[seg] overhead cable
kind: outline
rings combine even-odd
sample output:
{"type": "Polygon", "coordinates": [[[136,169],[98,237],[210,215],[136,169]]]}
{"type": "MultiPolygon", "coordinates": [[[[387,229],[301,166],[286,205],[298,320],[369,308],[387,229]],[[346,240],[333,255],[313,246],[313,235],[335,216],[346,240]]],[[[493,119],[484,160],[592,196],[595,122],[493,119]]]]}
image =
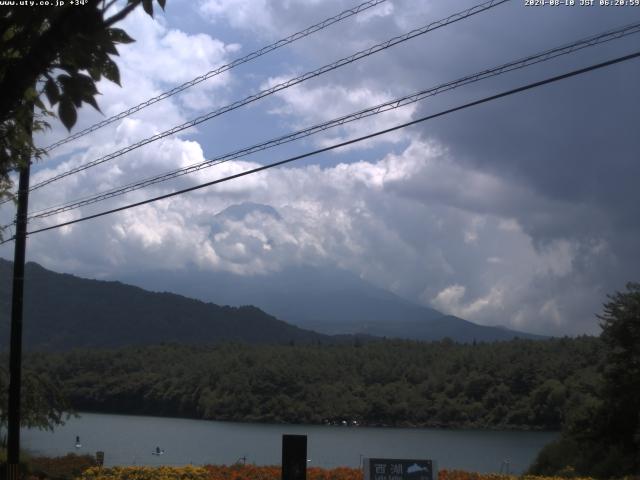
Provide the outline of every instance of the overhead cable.
{"type": "Polygon", "coordinates": [[[529,56],[449,82],[398,98],[285,135],[228,153],[220,155],[208,160],[134,182],[96,194],[37,211],[28,216],[30,220],[44,218],[112,198],[159,183],[192,173],[255,153],[319,133],[335,127],[415,103],[438,94],[485,79],[540,63],[590,47],[640,32],[640,22],[595,35],[529,56]]]}
{"type": "Polygon", "coordinates": [[[131,151],[153,142],[174,134],[256,101],[260,99],[331,71],[411,39],[493,8],[511,0],[490,0],[454,14],[446,18],[429,24],[363,50],[342,59],[281,83],[205,114],[175,127],[142,140],[92,161],[86,163],[33,185],[29,190],[32,191],[66,177],[121,156],[131,151]]]}
{"type": "Polygon", "coordinates": [[[225,72],[235,67],[253,60],[273,51],[310,35],[386,1],[387,0],[369,0],[313,25],[291,35],[234,60],[230,62],[160,94],[141,103],[64,138],[44,148],[47,153],[56,148],[129,116],[147,107],[179,93],[189,88],[225,72]]]}
{"type": "MultiPolygon", "coordinates": [[[[548,78],[497,94],[490,96],[449,109],[366,135],[272,163],[208,182],[134,203],[111,209],[87,216],[30,231],[28,235],[39,233],[71,225],[162,200],[242,177],[332,150],[373,138],[455,112],[539,87],[599,69],[640,57],[640,51],[631,54],[548,78]]],[[[1,245],[15,239],[11,238],[0,243],[1,245]]]]}

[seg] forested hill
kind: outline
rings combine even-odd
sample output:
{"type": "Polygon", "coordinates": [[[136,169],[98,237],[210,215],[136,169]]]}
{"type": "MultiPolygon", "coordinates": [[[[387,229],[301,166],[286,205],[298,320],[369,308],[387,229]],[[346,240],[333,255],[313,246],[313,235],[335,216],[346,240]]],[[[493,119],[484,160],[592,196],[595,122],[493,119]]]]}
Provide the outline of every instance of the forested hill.
{"type": "MultiPolygon", "coordinates": [[[[116,347],[128,345],[145,345],[166,342],[178,342],[194,344],[208,344],[223,341],[235,341],[253,343],[331,343],[338,339],[296,327],[277,319],[254,307],[224,307],[168,293],[155,293],[119,283],[83,279],[71,275],[52,272],[34,263],[27,263],[25,272],[24,317],[24,343],[26,349],[59,350],[82,347],[116,347]]],[[[0,259],[0,344],[4,350],[8,344],[12,263],[0,259]]]]}
{"type": "MultiPolygon", "coordinates": [[[[192,344],[208,344],[226,341],[275,344],[292,343],[351,343],[383,336],[419,340],[439,340],[446,337],[463,342],[508,340],[515,337],[528,338],[543,338],[499,328],[483,326],[400,301],[391,294],[379,291],[343,275],[321,277],[335,286],[331,293],[317,294],[320,300],[308,301],[305,308],[318,311],[310,317],[323,319],[326,329],[321,333],[285,322],[253,306],[230,307],[193,299],[178,294],[159,291],[153,292],[115,281],[92,280],[50,271],[35,263],[26,264],[25,279],[24,341],[26,349],[62,350],[83,347],[116,347],[130,345],[145,345],[169,342],[192,344]],[[372,313],[377,309],[382,318],[372,313]],[[371,320],[362,324],[365,317],[371,320]],[[374,320],[388,318],[382,322],[374,320]]],[[[0,258],[0,352],[8,345],[12,263],[0,258]]],[[[286,303],[286,292],[295,298],[297,290],[292,288],[294,281],[290,280],[278,288],[264,288],[265,292],[279,298],[280,305],[286,303]]],[[[258,291],[258,285],[252,282],[250,290],[235,282],[240,295],[258,291]]],[[[200,283],[214,290],[221,285],[203,276],[200,283]]],[[[309,291],[316,291],[315,287],[307,285],[309,291]]],[[[298,301],[298,315],[303,305],[298,301]]],[[[299,317],[290,313],[289,318],[299,317]]]]}
{"type": "Polygon", "coordinates": [[[77,351],[64,353],[32,354],[25,359],[25,368],[60,384],[76,410],[88,411],[177,416],[225,420],[301,423],[356,421],[368,425],[391,425],[488,428],[558,429],[567,415],[579,413],[580,409],[592,404],[602,381],[600,373],[604,350],[599,338],[586,337],[576,339],[530,340],[464,345],[446,341],[430,343],[390,340],[357,345],[270,346],[230,344],[207,347],[169,345],[108,351],[77,351]]]}

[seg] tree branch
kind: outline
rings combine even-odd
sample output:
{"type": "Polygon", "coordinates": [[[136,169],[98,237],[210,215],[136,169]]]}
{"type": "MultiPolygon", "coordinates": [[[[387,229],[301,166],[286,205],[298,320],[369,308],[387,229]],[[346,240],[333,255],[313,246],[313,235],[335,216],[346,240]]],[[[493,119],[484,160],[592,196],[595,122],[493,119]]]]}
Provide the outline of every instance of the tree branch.
{"type": "Polygon", "coordinates": [[[132,11],[139,5],[141,4],[142,0],[135,0],[127,5],[124,9],[105,20],[106,27],[109,27],[126,17],[132,11]]]}

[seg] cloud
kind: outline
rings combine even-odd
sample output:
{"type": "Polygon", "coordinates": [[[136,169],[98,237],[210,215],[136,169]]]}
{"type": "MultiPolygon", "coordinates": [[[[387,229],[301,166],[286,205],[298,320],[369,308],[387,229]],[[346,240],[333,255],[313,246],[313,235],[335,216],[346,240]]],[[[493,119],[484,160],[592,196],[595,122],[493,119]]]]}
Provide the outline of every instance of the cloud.
{"type": "Polygon", "coordinates": [[[494,287],[484,296],[475,299],[465,304],[464,299],[466,291],[465,286],[454,284],[440,291],[434,299],[430,303],[437,308],[444,312],[453,314],[465,318],[470,318],[477,317],[479,313],[485,310],[489,310],[494,316],[498,310],[502,310],[504,294],[501,288],[494,287]]]}
{"type": "MultiPolygon", "coordinates": [[[[275,106],[270,109],[270,113],[286,118],[293,128],[298,129],[322,123],[390,101],[395,97],[389,93],[362,85],[353,88],[327,83],[323,85],[300,84],[276,93],[275,106]]],[[[324,147],[395,126],[409,121],[417,107],[413,104],[370,117],[365,121],[352,122],[312,137],[315,144],[324,147]]],[[[409,139],[409,131],[401,130],[353,145],[342,150],[368,148],[383,143],[398,143],[409,139]]],[[[297,76],[297,73],[287,77],[272,77],[261,87],[265,89],[271,88],[297,76]]]]}
{"type": "Polygon", "coordinates": [[[226,21],[231,25],[237,28],[243,28],[271,30],[272,19],[269,14],[268,3],[266,0],[205,0],[200,2],[199,10],[206,18],[215,23],[221,21],[226,21]]]}
{"type": "MultiPolygon", "coordinates": [[[[239,45],[232,43],[227,44],[206,34],[200,33],[192,34],[165,26],[162,17],[153,20],[137,8],[126,18],[121,26],[135,39],[134,43],[117,47],[120,54],[117,58],[122,87],[104,79],[96,85],[101,94],[97,99],[103,115],[89,107],[82,108],[74,132],[79,131],[110,116],[115,115],[209,71],[229,61],[231,54],[237,51],[239,45]]],[[[185,91],[185,92],[141,110],[128,118],[137,121],[137,134],[133,136],[132,123],[124,125],[120,121],[87,136],[55,150],[46,163],[54,163],[57,158],[69,153],[98,145],[112,144],[113,134],[120,135],[126,130],[129,134],[125,140],[131,143],[190,119],[198,112],[209,109],[226,99],[232,76],[230,72],[225,72],[185,91]]],[[[44,146],[69,135],[59,122],[53,121],[51,131],[35,138],[38,144],[44,146]]]]}
{"type": "MultiPolygon", "coordinates": [[[[229,271],[243,275],[265,274],[292,265],[339,266],[405,297],[481,323],[500,324],[544,334],[597,333],[596,314],[606,296],[637,276],[640,266],[636,249],[640,238],[637,152],[640,145],[634,130],[639,91],[633,84],[640,67],[628,64],[454,114],[336,155],[314,157],[303,164],[275,169],[121,213],[30,237],[30,258],[57,270],[97,276],[135,270],[197,268],[229,271]]],[[[334,117],[628,22],[621,9],[529,9],[513,2],[439,30],[230,114],[223,122],[158,142],[33,194],[33,210],[200,161],[210,156],[334,117]]],[[[140,41],[120,49],[124,89],[102,82],[100,104],[108,116],[231,59],[241,38],[245,52],[353,6],[353,2],[206,0],[197,3],[183,2],[184,15],[204,13],[224,41],[205,33],[211,26],[199,19],[178,29],[168,16],[156,24],[139,12],[126,27],[140,41]]],[[[195,112],[289,77],[286,72],[304,72],[469,6],[475,2],[420,2],[397,0],[322,32],[194,90],[187,95],[166,101],[66,148],[34,171],[34,182],[192,118],[195,112]]],[[[329,132],[311,140],[317,145],[325,145],[444,109],[576,67],[587,65],[627,52],[630,43],[621,41],[437,96],[415,106],[329,132]]],[[[254,156],[212,168],[33,225],[45,226],[258,167],[264,157],[254,156]]],[[[81,111],[83,126],[102,118],[96,113],[81,111]]],[[[40,144],[65,135],[57,126],[40,144]]],[[[286,156],[279,149],[269,156],[286,156]]],[[[292,152],[306,147],[289,145],[292,152]]]]}
{"type": "MultiPolygon", "coordinates": [[[[227,271],[243,275],[265,274],[295,265],[336,266],[348,269],[375,284],[406,297],[480,323],[501,324],[538,332],[593,331],[596,325],[592,313],[602,296],[600,288],[580,267],[588,260],[611,269],[612,252],[604,239],[589,246],[575,240],[561,240],[537,247],[519,223],[527,218],[516,216],[521,208],[506,205],[523,205],[532,216],[549,207],[560,213],[568,206],[511,187],[495,175],[461,168],[447,150],[438,144],[413,141],[404,151],[377,160],[346,163],[324,168],[314,165],[276,169],[189,194],[30,238],[31,257],[52,268],[98,276],[131,269],[142,271],[160,267],[168,271],[189,267],[227,271]],[[456,178],[456,189],[447,185],[447,178],[456,178]],[[546,283],[554,288],[539,288],[546,283]]],[[[230,162],[181,180],[183,186],[258,166],[246,161],[230,162]]],[[[202,154],[196,143],[175,139],[168,145],[155,147],[158,154],[171,147],[170,156],[190,156],[193,161],[202,154]]],[[[131,173],[146,169],[145,152],[132,155],[131,173]]],[[[66,187],[73,191],[89,188],[92,176],[66,187]]],[[[143,198],[142,192],[117,201],[116,205],[143,198]]],[[[158,185],[153,193],[170,192],[171,185],[158,185]]]]}
{"type": "MultiPolygon", "coordinates": [[[[282,2],[271,2],[264,0],[199,0],[199,12],[213,23],[225,22],[237,29],[246,30],[264,36],[274,36],[283,37],[316,23],[354,6],[353,2],[342,0],[289,0],[282,2]]],[[[367,23],[373,20],[391,15],[394,11],[393,3],[385,3],[367,10],[355,18],[360,23],[367,23]]]]}

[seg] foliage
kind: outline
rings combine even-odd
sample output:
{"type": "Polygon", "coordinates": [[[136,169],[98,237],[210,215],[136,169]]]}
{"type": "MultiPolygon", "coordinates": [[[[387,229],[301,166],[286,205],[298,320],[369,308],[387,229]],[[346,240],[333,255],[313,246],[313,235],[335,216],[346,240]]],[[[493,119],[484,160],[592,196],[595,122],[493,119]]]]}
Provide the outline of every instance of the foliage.
{"type": "Polygon", "coordinates": [[[71,453],[64,456],[58,457],[33,457],[28,460],[28,469],[32,477],[43,478],[54,480],[65,480],[74,478],[80,475],[86,470],[97,465],[95,457],[91,455],[79,455],[71,453]]]}
{"type": "Polygon", "coordinates": [[[135,480],[207,480],[208,476],[208,472],[205,468],[192,466],[178,467],[167,467],[169,466],[155,467],[132,466],[128,467],[115,467],[105,468],[97,467],[91,468],[83,472],[78,478],[78,480],[120,480],[124,479],[135,480]]]}
{"type": "MultiPolygon", "coordinates": [[[[207,480],[243,480],[247,479],[258,480],[280,480],[281,476],[281,466],[261,466],[236,464],[231,466],[219,465],[207,465],[204,467],[208,473],[207,480]]],[[[339,467],[331,469],[316,467],[307,467],[307,480],[362,480],[362,472],[360,469],[345,467],[339,467]]]]}
{"type": "Polygon", "coordinates": [[[571,469],[579,475],[589,475],[601,478],[625,475],[640,475],[640,284],[628,283],[626,292],[617,292],[609,298],[600,317],[602,330],[601,339],[605,347],[605,360],[602,370],[603,383],[596,387],[586,402],[582,401],[567,419],[560,440],[544,448],[531,469],[531,473],[550,474],[571,469]]]}
{"type": "MultiPolygon", "coordinates": [[[[237,464],[229,466],[211,465],[204,466],[208,473],[207,480],[243,480],[247,479],[258,480],[280,480],[281,476],[281,466],[266,466],[244,465],[237,464]]],[[[316,467],[307,467],[307,480],[362,480],[362,472],[360,469],[345,467],[339,467],[331,469],[316,467]]]]}
{"type": "MultiPolygon", "coordinates": [[[[496,474],[486,474],[454,470],[439,470],[438,480],[517,480],[565,480],[567,476],[546,476],[526,475],[520,476],[496,474]]],[[[575,480],[593,480],[589,477],[585,477],[571,476],[575,480]]]]}
{"type": "MultiPolygon", "coordinates": [[[[229,307],[210,304],[173,294],[151,292],[117,282],[108,282],[84,279],[70,275],[51,272],[30,261],[25,267],[24,314],[24,349],[45,349],[58,350],[76,347],[112,347],[141,344],[157,344],[168,341],[202,344],[228,340],[254,343],[308,343],[318,341],[332,341],[331,337],[295,327],[279,320],[254,307],[229,307]]],[[[7,308],[0,308],[0,345],[9,343],[8,318],[11,295],[12,263],[0,258],[0,306],[7,304],[7,308]]]]}
{"type": "MultiPolygon", "coordinates": [[[[28,472],[28,463],[30,456],[28,452],[22,451],[20,453],[20,457],[19,470],[22,472],[28,472]]],[[[7,462],[7,450],[5,446],[1,446],[0,449],[0,468],[4,469],[7,462]]]]}
{"type": "Polygon", "coordinates": [[[592,391],[602,381],[596,370],[603,357],[602,343],[595,337],[541,341],[519,340],[489,344],[463,345],[446,342],[423,343],[408,341],[384,341],[362,345],[256,346],[229,344],[206,347],[163,345],[151,347],[133,347],[117,350],[81,350],[65,353],[31,354],[24,361],[36,372],[58,378],[73,407],[80,411],[91,411],[176,416],[222,420],[300,423],[356,421],[362,424],[447,427],[559,429],[571,406],[588,402],[592,391]]]}
{"type": "Polygon", "coordinates": [[[564,463],[568,459],[575,459],[579,453],[579,445],[572,439],[561,438],[545,446],[538,454],[534,462],[529,469],[530,472],[539,475],[546,475],[553,476],[562,468],[567,469],[567,467],[575,469],[574,465],[570,467],[564,463]]]}
{"type": "MultiPolygon", "coordinates": [[[[77,111],[85,102],[98,110],[96,82],[104,78],[119,84],[120,80],[118,68],[112,57],[118,54],[116,45],[134,41],[122,30],[113,26],[141,4],[149,15],[153,14],[153,0],[128,0],[120,10],[109,16],[106,12],[115,5],[116,1],[89,0],[82,6],[76,6],[71,2],[52,8],[3,7],[0,11],[0,194],[6,194],[11,182],[8,171],[33,157],[39,158],[44,152],[34,147],[31,131],[45,129],[48,125],[45,119],[56,115],[48,109],[57,107],[57,115],[68,130],[77,121],[77,111]],[[44,101],[45,96],[49,106],[44,101]]],[[[166,0],[157,0],[163,9],[166,0]]]]}
{"type": "MultiPolygon", "coordinates": [[[[234,465],[230,466],[208,465],[203,467],[129,467],[91,468],[83,473],[77,480],[119,480],[123,479],[140,480],[171,480],[181,478],[197,480],[281,480],[281,468],[277,466],[234,465]]],[[[440,470],[438,474],[438,480],[560,480],[560,477],[549,477],[529,475],[518,477],[512,475],[486,474],[453,470],[440,470]]],[[[363,480],[363,475],[361,469],[342,467],[331,469],[312,467],[307,469],[307,480],[363,480]]],[[[592,480],[588,478],[573,477],[577,480],[592,480]]]]}
{"type": "MultiPolygon", "coordinates": [[[[41,372],[26,369],[22,372],[21,399],[21,425],[25,427],[52,430],[55,425],[63,424],[65,419],[69,414],[71,407],[66,397],[62,392],[60,386],[55,379],[41,372]]],[[[9,378],[8,371],[0,366],[0,445],[4,446],[5,440],[4,431],[7,425],[8,405],[8,392],[9,378]]],[[[6,357],[3,357],[3,363],[6,363],[6,357]]]]}
{"type": "Polygon", "coordinates": [[[636,473],[640,473],[640,283],[628,283],[626,292],[618,292],[611,296],[605,305],[603,315],[599,317],[601,321],[602,333],[601,338],[607,346],[607,360],[604,375],[605,379],[604,390],[604,409],[607,413],[606,420],[608,424],[604,433],[609,440],[619,444],[621,449],[630,452],[636,452],[635,467],[636,473]]]}
{"type": "MultiPolygon", "coordinates": [[[[95,466],[95,459],[88,455],[81,456],[70,454],[63,457],[47,458],[42,457],[30,459],[27,480],[125,480],[176,480],[180,479],[193,480],[281,480],[281,466],[269,466],[243,465],[244,464],[171,467],[167,466],[153,467],[145,466],[101,467],[95,466]]],[[[438,473],[438,480],[561,480],[570,477],[576,480],[592,480],[591,478],[574,475],[556,476],[540,476],[528,475],[520,476],[441,469],[438,473]]],[[[342,467],[334,468],[308,467],[306,480],[363,480],[362,470],[358,468],[342,467]]]]}

